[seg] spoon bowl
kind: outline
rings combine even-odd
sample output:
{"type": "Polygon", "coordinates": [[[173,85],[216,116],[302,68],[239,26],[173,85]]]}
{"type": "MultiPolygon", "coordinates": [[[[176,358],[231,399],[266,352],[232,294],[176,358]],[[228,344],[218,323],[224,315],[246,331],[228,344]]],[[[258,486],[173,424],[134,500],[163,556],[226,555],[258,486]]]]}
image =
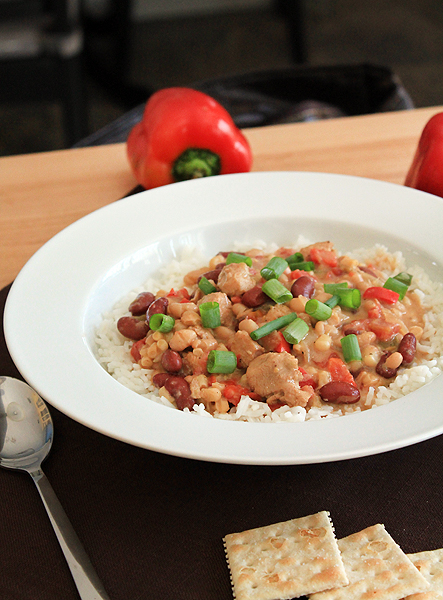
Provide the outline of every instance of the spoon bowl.
{"type": "Polygon", "coordinates": [[[24,471],[30,474],[40,494],[82,600],[110,600],[67,516],[49,482],[40,466],[50,451],[53,439],[53,425],[50,413],[43,399],[26,383],[10,377],[0,376],[0,466],[5,468],[24,471]]]}
{"type": "Polygon", "coordinates": [[[50,451],[53,439],[53,426],[51,416],[44,402],[37,393],[24,382],[7,377],[0,377],[0,465],[7,468],[16,469],[27,471],[35,467],[39,467],[50,451]]]}

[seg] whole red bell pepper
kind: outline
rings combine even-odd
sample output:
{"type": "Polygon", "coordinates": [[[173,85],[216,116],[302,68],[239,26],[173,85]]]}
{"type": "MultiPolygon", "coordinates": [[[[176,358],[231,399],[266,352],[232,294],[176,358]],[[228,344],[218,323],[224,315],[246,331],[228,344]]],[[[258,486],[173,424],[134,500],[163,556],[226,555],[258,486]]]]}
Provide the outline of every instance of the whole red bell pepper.
{"type": "Polygon", "coordinates": [[[405,180],[405,186],[411,187],[417,189],[443,197],[443,113],[437,113],[429,120],[422,131],[414,157],[405,180]]]}
{"type": "Polygon", "coordinates": [[[248,141],[225,109],[211,97],[199,91],[188,88],[174,87],[163,89],[153,94],[146,104],[141,122],[134,126],[127,139],[127,155],[134,174],[138,182],[146,189],[152,188],[184,180],[221,174],[247,172],[252,168],[252,154],[248,141]]]}

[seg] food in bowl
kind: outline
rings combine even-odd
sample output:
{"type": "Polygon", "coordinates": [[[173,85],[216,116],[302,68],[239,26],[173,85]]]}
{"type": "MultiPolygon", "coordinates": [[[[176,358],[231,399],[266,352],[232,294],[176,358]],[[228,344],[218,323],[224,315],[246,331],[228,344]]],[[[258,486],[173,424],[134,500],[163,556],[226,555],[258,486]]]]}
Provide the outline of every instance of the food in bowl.
{"type": "Polygon", "coordinates": [[[442,337],[443,293],[441,285],[433,282],[419,266],[407,268],[400,252],[390,253],[382,246],[341,255],[331,242],[308,243],[300,239],[294,247],[267,246],[260,243],[219,253],[206,263],[190,249],[166,268],[160,281],[152,280],[128,295],[103,319],[96,336],[97,358],[110,374],[123,384],[151,399],[187,412],[221,419],[268,422],[305,420],[340,416],[382,405],[408,393],[433,379],[442,371],[442,337]]]}

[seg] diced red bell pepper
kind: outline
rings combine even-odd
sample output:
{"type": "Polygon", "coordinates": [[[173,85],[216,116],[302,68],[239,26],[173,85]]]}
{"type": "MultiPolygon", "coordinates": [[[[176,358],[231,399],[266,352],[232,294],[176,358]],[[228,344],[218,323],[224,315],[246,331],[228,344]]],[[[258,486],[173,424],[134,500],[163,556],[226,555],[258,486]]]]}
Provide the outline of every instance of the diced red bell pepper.
{"type": "Polygon", "coordinates": [[[410,167],[405,180],[405,186],[411,187],[417,189],[439,196],[443,197],[443,175],[442,171],[443,157],[443,111],[434,115],[426,124],[422,132],[410,167]]]}
{"type": "Polygon", "coordinates": [[[336,253],[332,250],[326,250],[328,249],[314,247],[309,251],[309,255],[308,260],[310,260],[317,264],[323,264],[332,268],[337,266],[337,257],[336,253]]]}
{"type": "Polygon", "coordinates": [[[381,318],[382,314],[382,308],[380,303],[378,299],[374,298],[372,306],[368,309],[368,316],[370,319],[381,318]]]}
{"type": "Polygon", "coordinates": [[[300,380],[299,384],[301,388],[305,386],[309,386],[313,388],[314,389],[318,386],[312,376],[307,373],[306,370],[301,367],[299,367],[299,371],[301,372],[303,376],[302,380],[300,380]]]}
{"type": "Polygon", "coordinates": [[[229,402],[235,406],[239,403],[242,396],[248,396],[253,399],[259,401],[261,400],[261,397],[247,388],[244,387],[232,380],[225,381],[225,386],[222,392],[222,394],[229,402]]]}
{"type": "Polygon", "coordinates": [[[376,299],[384,302],[390,304],[395,304],[399,299],[399,294],[392,290],[379,286],[374,286],[366,289],[363,294],[363,299],[376,299]]]}
{"type": "Polygon", "coordinates": [[[145,343],[145,338],[142,339],[135,342],[134,343],[131,348],[130,353],[131,356],[134,361],[137,362],[141,359],[140,349],[145,343]]]}
{"type": "Polygon", "coordinates": [[[277,331],[278,337],[278,341],[276,345],[273,350],[275,352],[281,353],[282,352],[289,352],[291,351],[291,347],[290,345],[284,337],[281,331],[277,331]]]}
{"type": "Polygon", "coordinates": [[[289,278],[292,280],[298,279],[300,277],[306,275],[306,271],[305,271],[298,269],[296,269],[290,273],[289,278]]]}
{"type": "Polygon", "coordinates": [[[228,173],[237,173],[250,171],[252,164],[252,153],[247,139],[237,127],[229,113],[211,97],[199,91],[190,88],[174,87],[159,90],[150,97],[145,107],[142,120],[134,126],[128,137],[126,146],[128,159],[136,179],[145,189],[149,189],[183,180],[228,173]]]}
{"type": "Polygon", "coordinates": [[[167,295],[169,297],[180,297],[186,302],[190,300],[190,296],[188,291],[186,288],[182,288],[178,290],[174,290],[174,288],[171,288],[171,289],[167,295]]]}
{"type": "MultiPolygon", "coordinates": [[[[307,276],[307,272],[303,270],[298,269],[294,269],[296,270],[290,272],[289,277],[292,281],[299,278],[303,276],[307,276]]],[[[310,277],[316,281],[317,281],[317,277],[312,273],[309,273],[309,277],[310,277]]]]}
{"type": "Polygon", "coordinates": [[[392,339],[400,330],[400,324],[394,323],[389,322],[384,319],[380,318],[381,319],[374,319],[368,320],[368,329],[374,333],[380,341],[388,341],[392,339]]]}
{"type": "Polygon", "coordinates": [[[331,375],[331,379],[334,381],[342,381],[350,383],[355,386],[355,381],[352,375],[343,360],[336,356],[331,356],[328,361],[327,365],[327,369],[331,375]]]}

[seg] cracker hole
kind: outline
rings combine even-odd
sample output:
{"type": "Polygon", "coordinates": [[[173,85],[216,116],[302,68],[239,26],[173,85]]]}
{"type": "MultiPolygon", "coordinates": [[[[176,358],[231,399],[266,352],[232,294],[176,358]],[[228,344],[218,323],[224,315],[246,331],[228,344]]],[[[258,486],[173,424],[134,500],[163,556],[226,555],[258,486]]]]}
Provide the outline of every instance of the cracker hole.
{"type": "Polygon", "coordinates": [[[384,552],[388,547],[388,546],[387,542],[380,540],[373,540],[375,541],[371,541],[367,544],[366,549],[372,552],[379,553],[384,552]]]}
{"type": "Polygon", "coordinates": [[[241,568],[240,571],[245,574],[252,574],[256,572],[256,569],[249,565],[241,568]]]}
{"type": "Polygon", "coordinates": [[[301,529],[299,534],[303,537],[316,538],[321,538],[325,536],[326,534],[326,529],[322,527],[318,528],[301,529]]]}

